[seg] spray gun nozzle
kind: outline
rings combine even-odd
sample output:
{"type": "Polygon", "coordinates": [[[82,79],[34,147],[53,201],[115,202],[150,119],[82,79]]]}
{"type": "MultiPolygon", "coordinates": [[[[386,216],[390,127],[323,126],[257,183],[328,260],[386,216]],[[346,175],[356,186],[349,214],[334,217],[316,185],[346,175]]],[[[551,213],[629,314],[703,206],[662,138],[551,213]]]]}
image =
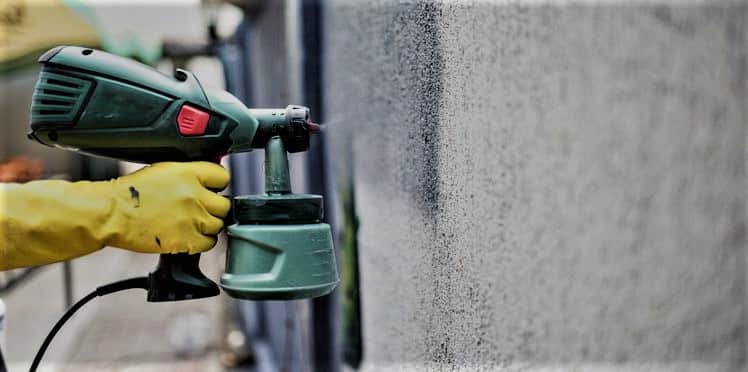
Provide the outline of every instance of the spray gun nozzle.
{"type": "Polygon", "coordinates": [[[312,133],[317,133],[321,132],[322,129],[320,124],[309,121],[307,124],[309,132],[312,133]]]}

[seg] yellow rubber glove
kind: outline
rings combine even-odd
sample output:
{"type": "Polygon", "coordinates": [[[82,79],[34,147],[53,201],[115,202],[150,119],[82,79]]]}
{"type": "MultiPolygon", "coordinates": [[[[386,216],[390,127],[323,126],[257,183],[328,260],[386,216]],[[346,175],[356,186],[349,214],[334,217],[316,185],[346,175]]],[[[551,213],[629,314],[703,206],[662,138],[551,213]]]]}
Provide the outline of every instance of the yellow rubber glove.
{"type": "Polygon", "coordinates": [[[218,165],[206,162],[187,163],[158,163],[133,173],[110,181],[96,182],[37,181],[24,184],[0,184],[0,270],[40,265],[67,260],[87,254],[108,245],[143,253],[198,253],[212,248],[230,207],[228,199],[215,193],[226,187],[229,181],[228,171],[218,165]]]}

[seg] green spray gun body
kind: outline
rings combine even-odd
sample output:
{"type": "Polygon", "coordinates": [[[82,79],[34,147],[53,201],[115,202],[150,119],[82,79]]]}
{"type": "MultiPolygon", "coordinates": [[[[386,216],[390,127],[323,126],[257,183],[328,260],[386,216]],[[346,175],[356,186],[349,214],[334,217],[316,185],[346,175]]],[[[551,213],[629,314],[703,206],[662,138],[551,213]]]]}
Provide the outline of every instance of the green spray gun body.
{"type": "Polygon", "coordinates": [[[213,160],[229,153],[250,151],[254,148],[264,148],[263,138],[253,141],[262,125],[262,133],[275,132],[287,141],[289,153],[308,149],[310,127],[309,112],[305,107],[290,106],[286,109],[248,109],[234,96],[224,91],[204,89],[192,73],[177,69],[173,78],[137,62],[107,53],[78,47],[67,46],[54,48],[38,59],[43,67],[34,95],[31,118],[32,137],[47,145],[65,147],[91,154],[144,163],[167,161],[213,160]]]}
{"type": "MultiPolygon", "coordinates": [[[[308,108],[291,105],[284,109],[248,109],[234,96],[224,91],[204,89],[192,73],[178,69],[172,77],[134,61],[97,50],[71,46],[62,46],[50,50],[38,58],[43,67],[33,95],[30,138],[43,144],[95,155],[142,163],[169,161],[217,161],[226,154],[250,151],[276,141],[282,143],[283,154],[308,150],[310,134],[320,128],[311,122],[308,108]]],[[[170,255],[161,255],[157,269],[149,277],[148,301],[172,301],[213,296],[219,293],[218,287],[199,270],[199,255],[178,254],[170,255]]],[[[287,173],[287,163],[279,162],[266,165],[267,173],[287,173]]],[[[333,274],[337,283],[337,271],[333,274]]]]}

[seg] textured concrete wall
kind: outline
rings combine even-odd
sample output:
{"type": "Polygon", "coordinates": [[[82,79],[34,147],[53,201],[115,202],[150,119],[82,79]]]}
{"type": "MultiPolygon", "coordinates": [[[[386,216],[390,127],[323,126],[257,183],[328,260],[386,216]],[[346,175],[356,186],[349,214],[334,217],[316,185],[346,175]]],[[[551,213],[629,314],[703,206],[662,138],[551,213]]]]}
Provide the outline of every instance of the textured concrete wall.
{"type": "Polygon", "coordinates": [[[746,105],[746,3],[721,1],[651,4],[573,2],[528,6],[500,3],[347,2],[333,0],[326,10],[326,113],[336,144],[337,170],[351,170],[361,228],[359,233],[365,370],[393,364],[418,370],[438,365],[468,370],[541,368],[661,370],[743,370],[746,356],[746,105]]]}

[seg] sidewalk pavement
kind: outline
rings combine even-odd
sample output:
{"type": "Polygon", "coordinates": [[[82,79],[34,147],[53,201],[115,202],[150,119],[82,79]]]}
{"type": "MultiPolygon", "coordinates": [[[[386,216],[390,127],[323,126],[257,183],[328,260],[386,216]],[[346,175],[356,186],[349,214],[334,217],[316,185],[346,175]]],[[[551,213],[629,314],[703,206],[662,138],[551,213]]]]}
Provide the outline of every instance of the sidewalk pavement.
{"type": "MultiPolygon", "coordinates": [[[[222,371],[218,358],[224,327],[224,295],[208,299],[166,303],[147,303],[144,290],[135,289],[95,299],[81,309],[59,332],[45,355],[40,371],[113,371],[134,372],[157,371],[222,371]]],[[[3,298],[7,307],[6,349],[4,352],[11,372],[27,370],[36,351],[50,329],[64,311],[63,282],[62,265],[56,264],[45,268],[3,298]]],[[[113,248],[107,248],[96,253],[73,261],[74,300],[80,299],[98,286],[118,280],[147,274],[157,264],[158,256],[137,254],[113,248]]],[[[202,256],[201,266],[206,274],[215,280],[223,269],[224,244],[220,243],[218,247],[202,256]]]]}

